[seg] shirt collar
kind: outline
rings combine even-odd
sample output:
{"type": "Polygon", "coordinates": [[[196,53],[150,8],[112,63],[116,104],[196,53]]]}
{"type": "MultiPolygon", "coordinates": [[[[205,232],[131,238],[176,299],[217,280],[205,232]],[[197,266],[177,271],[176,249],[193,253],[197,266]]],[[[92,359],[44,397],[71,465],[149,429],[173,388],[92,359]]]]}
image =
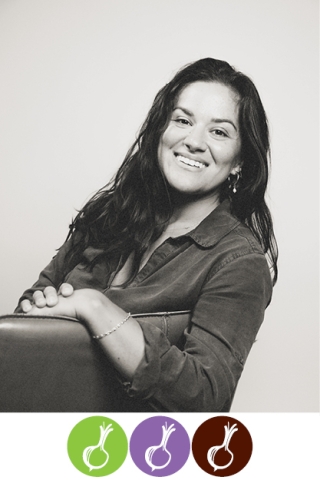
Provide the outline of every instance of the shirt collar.
{"type": "Polygon", "coordinates": [[[220,240],[241,223],[238,219],[231,214],[230,207],[230,202],[227,198],[216,208],[193,230],[186,235],[194,240],[199,245],[203,247],[211,247],[217,244],[220,240]]]}

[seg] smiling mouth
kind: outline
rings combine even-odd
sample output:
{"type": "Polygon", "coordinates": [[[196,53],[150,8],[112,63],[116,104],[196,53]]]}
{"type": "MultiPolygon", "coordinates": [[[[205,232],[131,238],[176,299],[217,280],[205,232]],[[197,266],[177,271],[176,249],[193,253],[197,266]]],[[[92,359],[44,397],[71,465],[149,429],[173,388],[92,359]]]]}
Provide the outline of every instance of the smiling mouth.
{"type": "Polygon", "coordinates": [[[207,167],[207,166],[205,163],[198,161],[193,160],[186,157],[180,154],[175,154],[175,156],[179,162],[180,162],[186,165],[200,169],[207,167]]]}

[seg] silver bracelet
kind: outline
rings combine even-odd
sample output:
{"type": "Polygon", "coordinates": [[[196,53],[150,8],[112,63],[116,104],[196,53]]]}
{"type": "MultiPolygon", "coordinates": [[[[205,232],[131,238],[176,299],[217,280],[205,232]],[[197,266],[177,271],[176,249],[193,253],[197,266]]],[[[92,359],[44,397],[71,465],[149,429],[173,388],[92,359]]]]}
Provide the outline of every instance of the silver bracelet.
{"type": "Polygon", "coordinates": [[[131,313],[128,313],[128,314],[125,319],[120,322],[114,327],[110,330],[105,333],[99,335],[95,335],[91,338],[96,339],[100,339],[104,337],[109,335],[114,332],[119,328],[131,317],[131,313]]]}

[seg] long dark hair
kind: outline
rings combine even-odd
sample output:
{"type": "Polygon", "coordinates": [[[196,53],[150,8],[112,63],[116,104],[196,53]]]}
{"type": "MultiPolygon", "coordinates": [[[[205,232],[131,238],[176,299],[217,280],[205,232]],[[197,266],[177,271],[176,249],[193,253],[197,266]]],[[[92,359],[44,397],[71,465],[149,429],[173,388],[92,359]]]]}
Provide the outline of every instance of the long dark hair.
{"type": "Polygon", "coordinates": [[[258,93],[253,83],[247,76],[236,70],[226,62],[210,58],[205,58],[190,64],[179,71],[170,82],[159,91],[135,141],[114,178],[94,195],[80,211],[70,226],[69,236],[74,244],[67,259],[69,265],[79,260],[83,251],[89,246],[100,249],[91,263],[91,267],[103,259],[113,269],[116,262],[120,267],[133,251],[134,257],[132,278],[128,282],[136,275],[143,254],[151,243],[161,235],[172,213],[173,209],[167,184],[159,167],[157,154],[159,142],[169,120],[177,97],[185,86],[198,81],[219,82],[233,89],[239,98],[239,122],[242,145],[241,156],[241,178],[237,185],[237,192],[233,194],[227,179],[222,185],[220,191],[220,202],[229,196],[233,214],[248,226],[260,243],[269,262],[275,284],[277,277],[277,259],[278,253],[270,212],[265,202],[265,196],[269,172],[269,133],[266,115],[258,93]]]}

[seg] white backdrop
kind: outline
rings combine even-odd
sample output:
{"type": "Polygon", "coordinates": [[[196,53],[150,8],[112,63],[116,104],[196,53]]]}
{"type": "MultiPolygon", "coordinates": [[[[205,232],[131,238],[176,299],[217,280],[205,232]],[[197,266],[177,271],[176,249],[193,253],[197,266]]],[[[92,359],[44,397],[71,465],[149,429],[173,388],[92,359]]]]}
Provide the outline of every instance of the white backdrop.
{"type": "Polygon", "coordinates": [[[88,198],[115,173],[145,116],[157,91],[184,64],[208,56],[226,60],[250,76],[257,86],[269,117],[272,139],[272,169],[269,200],[280,250],[279,277],[272,302],[249,358],[233,404],[233,412],[318,412],[319,375],[318,370],[318,83],[318,2],[314,0],[196,0],[0,0],[0,149],[1,167],[0,190],[1,225],[0,314],[12,312],[21,293],[31,285],[65,239],[71,219],[88,198]]]}

